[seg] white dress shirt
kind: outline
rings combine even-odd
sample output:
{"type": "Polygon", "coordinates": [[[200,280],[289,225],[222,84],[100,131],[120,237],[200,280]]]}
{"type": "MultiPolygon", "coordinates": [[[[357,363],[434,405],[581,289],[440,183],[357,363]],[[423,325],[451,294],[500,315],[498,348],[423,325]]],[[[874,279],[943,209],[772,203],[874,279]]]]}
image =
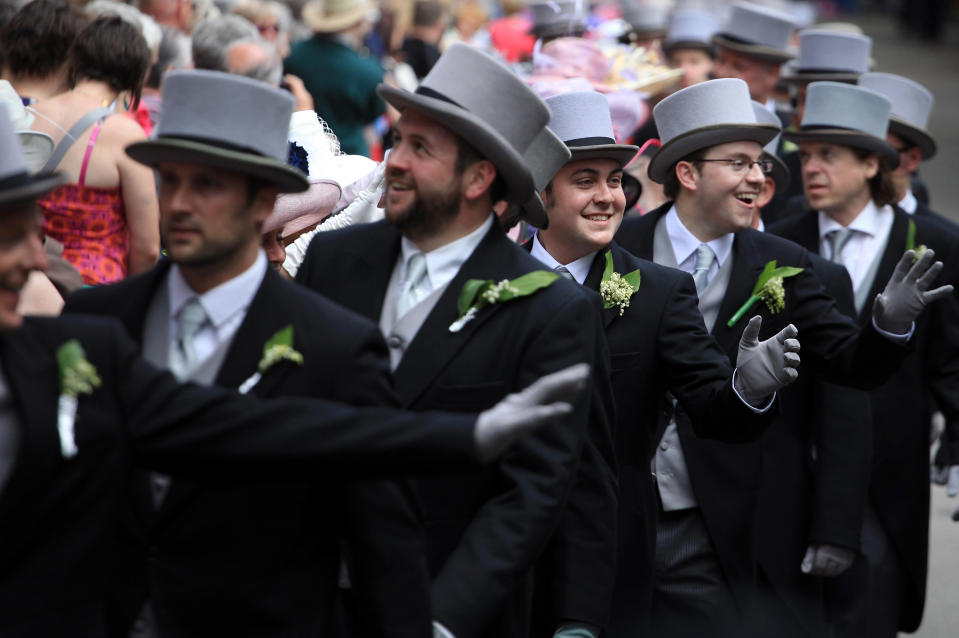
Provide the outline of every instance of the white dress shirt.
{"type": "Polygon", "coordinates": [[[717,239],[707,242],[703,242],[696,238],[683,223],[678,214],[674,204],[668,212],[665,220],[667,231],[679,269],[692,274],[695,268],[696,254],[699,246],[704,243],[712,249],[715,259],[709,269],[708,278],[710,282],[731,254],[734,241],[734,234],[729,233],[717,239]]]}
{"type": "MultiPolygon", "coordinates": [[[[854,290],[858,291],[878,253],[883,250],[895,216],[890,206],[877,207],[871,199],[860,214],[849,224],[848,228],[855,231],[842,248],[841,259],[850,275],[854,290]]],[[[844,227],[825,213],[819,211],[818,220],[820,243],[820,252],[825,258],[833,260],[832,250],[829,233],[844,227]]]]}
{"type": "MultiPolygon", "coordinates": [[[[495,217],[491,214],[489,218],[479,227],[467,235],[445,245],[425,253],[427,269],[426,275],[419,285],[422,299],[437,289],[447,285],[456,275],[463,264],[472,254],[486,235],[494,222],[495,217]]],[[[401,240],[401,249],[394,270],[399,269],[399,285],[401,290],[405,285],[410,255],[422,251],[411,241],[404,236],[401,240]]]]}
{"type": "Polygon", "coordinates": [[[575,281],[582,285],[588,275],[597,251],[594,251],[568,264],[561,264],[549,254],[538,238],[538,233],[533,237],[533,244],[531,250],[531,255],[552,270],[562,266],[566,268],[570,273],[575,281]]]}
{"type": "Polygon", "coordinates": [[[918,206],[918,201],[914,194],[911,190],[907,190],[906,195],[898,202],[898,206],[907,214],[914,215],[918,206]]]}
{"type": "Polygon", "coordinates": [[[208,319],[197,332],[193,339],[193,345],[198,361],[205,361],[216,349],[218,345],[232,338],[242,323],[251,302],[262,282],[268,267],[268,262],[264,252],[261,248],[253,265],[240,274],[199,296],[190,288],[176,264],[172,265],[167,279],[170,313],[170,336],[172,341],[178,337],[178,314],[186,302],[193,298],[198,299],[207,315],[208,319]]]}

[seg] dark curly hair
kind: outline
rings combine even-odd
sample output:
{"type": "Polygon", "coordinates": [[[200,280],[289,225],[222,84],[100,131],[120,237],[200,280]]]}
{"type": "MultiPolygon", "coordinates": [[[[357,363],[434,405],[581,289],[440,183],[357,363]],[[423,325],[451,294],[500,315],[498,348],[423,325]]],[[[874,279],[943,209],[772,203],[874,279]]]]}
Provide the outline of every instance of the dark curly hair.
{"type": "Polygon", "coordinates": [[[95,19],[77,36],[69,55],[70,66],[68,79],[72,86],[79,80],[87,79],[105,82],[115,91],[130,91],[134,108],[138,105],[144,81],[151,64],[151,53],[140,31],[135,27],[118,16],[107,15],[95,19]]]}
{"type": "Polygon", "coordinates": [[[65,0],[33,0],[21,8],[0,31],[0,54],[6,67],[14,77],[33,76],[44,78],[55,74],[67,60],[69,51],[79,33],[89,21],[83,12],[65,0]]]}

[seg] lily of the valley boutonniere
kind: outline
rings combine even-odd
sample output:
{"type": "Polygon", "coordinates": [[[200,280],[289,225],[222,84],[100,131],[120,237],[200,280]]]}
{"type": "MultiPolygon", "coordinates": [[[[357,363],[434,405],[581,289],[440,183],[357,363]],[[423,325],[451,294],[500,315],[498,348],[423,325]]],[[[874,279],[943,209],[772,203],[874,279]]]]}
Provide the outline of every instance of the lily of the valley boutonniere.
{"type": "Polygon", "coordinates": [[[459,332],[470,321],[475,318],[479,311],[485,306],[504,302],[530,295],[550,285],[560,276],[556,273],[545,271],[532,271],[513,280],[503,280],[496,282],[489,280],[469,279],[464,285],[458,301],[458,318],[449,327],[450,332],[459,332]]]}
{"type": "Polygon", "coordinates": [[[923,243],[918,246],[915,245],[916,225],[914,220],[910,219],[909,222],[905,247],[906,251],[913,250],[915,251],[914,261],[918,261],[928,249],[923,243]]]}
{"type": "Polygon", "coordinates": [[[637,292],[640,286],[641,275],[638,269],[624,275],[618,273],[614,271],[613,261],[611,251],[607,250],[605,257],[606,262],[600,285],[600,292],[605,308],[619,307],[619,315],[622,316],[629,305],[631,296],[637,292]]]}
{"type": "Polygon", "coordinates": [[[749,298],[730,319],[727,323],[728,328],[734,326],[757,301],[763,300],[771,314],[777,314],[785,308],[785,295],[783,280],[801,273],[805,269],[796,267],[777,267],[776,259],[768,262],[759,277],[749,298]]]}
{"type": "Polygon", "coordinates": [[[242,394],[246,394],[261,380],[263,375],[275,365],[282,361],[289,361],[300,366],[303,362],[303,355],[292,347],[293,339],[293,325],[288,325],[273,335],[264,345],[262,357],[258,364],[258,369],[238,387],[238,391],[242,394]]]}
{"type": "Polygon", "coordinates": [[[75,426],[79,396],[92,394],[92,392],[102,384],[96,369],[88,360],[81,345],[76,339],[71,339],[60,346],[56,352],[59,375],[59,385],[60,393],[58,401],[57,426],[61,449],[61,453],[64,458],[71,458],[78,453],[75,436],[75,426]]]}

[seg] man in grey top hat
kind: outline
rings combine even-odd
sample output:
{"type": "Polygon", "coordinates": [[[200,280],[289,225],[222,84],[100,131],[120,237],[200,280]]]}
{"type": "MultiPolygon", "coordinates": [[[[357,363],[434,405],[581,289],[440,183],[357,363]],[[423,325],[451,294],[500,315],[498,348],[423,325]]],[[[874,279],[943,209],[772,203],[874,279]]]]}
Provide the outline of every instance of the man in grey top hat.
{"type": "MultiPolygon", "coordinates": [[[[548,122],[549,110],[513,73],[489,56],[464,45],[453,45],[445,52],[414,94],[381,85],[380,95],[402,112],[386,168],[386,221],[318,235],[312,242],[296,279],[378,323],[389,345],[400,405],[417,410],[441,405],[467,410],[490,404],[530,377],[584,358],[604,370],[602,325],[598,309],[574,283],[542,270],[542,265],[506,238],[491,211],[494,202],[503,199],[523,206],[533,195],[533,180],[522,155],[548,122]]],[[[575,401],[574,412],[527,441],[495,469],[415,483],[416,499],[425,518],[434,616],[444,631],[459,638],[528,636],[531,567],[558,523],[576,471],[591,410],[598,405],[588,396],[575,401]]],[[[542,205],[522,208],[529,221],[539,228],[547,223],[542,205]]],[[[608,382],[599,372],[593,377],[596,393],[608,382]]]]}
{"type": "MultiPolygon", "coordinates": [[[[0,512],[0,536],[0,633],[7,638],[108,636],[106,594],[118,556],[116,541],[117,514],[135,463],[154,470],[216,482],[268,480],[282,482],[386,476],[392,473],[453,469],[492,457],[530,424],[546,422],[570,411],[570,405],[541,405],[574,391],[585,378],[584,371],[563,373],[513,396],[477,419],[469,415],[404,413],[390,408],[354,408],[324,400],[288,397],[265,401],[220,388],[181,384],[141,359],[118,321],[94,317],[23,318],[17,311],[19,293],[30,272],[44,267],[36,199],[63,182],[60,174],[30,175],[5,114],[0,106],[0,146],[7,150],[0,158],[0,342],[0,512]]],[[[294,378],[297,367],[315,368],[308,358],[296,363],[303,338],[294,338],[291,347],[270,349],[281,360],[260,375],[259,391],[294,378]]],[[[356,345],[367,360],[384,357],[384,349],[372,327],[365,345],[356,345]]],[[[256,626],[230,631],[231,635],[264,635],[256,626]]],[[[318,605],[312,581],[306,594],[310,605],[318,605]]],[[[257,367],[255,357],[236,371],[242,374],[257,367]]],[[[273,519],[258,521],[257,531],[267,532],[261,526],[284,523],[273,519]]],[[[194,622],[209,622],[207,609],[194,622]]],[[[123,635],[123,628],[109,628],[110,635],[123,635]]],[[[189,242],[184,227],[179,241],[189,242]]]]}
{"type": "MultiPolygon", "coordinates": [[[[951,423],[959,416],[959,372],[955,364],[959,355],[959,305],[954,295],[947,295],[916,321],[913,350],[894,378],[870,393],[873,411],[873,461],[867,508],[862,534],[862,557],[850,571],[840,576],[826,602],[835,634],[844,636],[895,636],[897,631],[914,631],[920,623],[925,593],[928,534],[928,438],[931,396],[951,423]]],[[[892,104],[883,95],[865,88],[830,82],[810,83],[804,117],[800,131],[785,134],[800,144],[805,195],[812,210],[774,225],[769,229],[845,266],[851,276],[856,300],[855,316],[863,325],[871,319],[867,302],[880,288],[887,277],[903,269],[903,263],[896,264],[903,248],[922,250],[927,246],[946,256],[948,265],[938,281],[956,282],[956,236],[927,216],[911,217],[893,205],[896,195],[889,178],[901,155],[886,140],[892,104]]],[[[924,278],[930,285],[937,273],[932,271],[924,278]]]]}
{"type": "MultiPolygon", "coordinates": [[[[875,320],[860,330],[852,320],[836,310],[834,301],[824,293],[803,248],[749,228],[769,160],[763,159],[763,147],[780,131],[775,125],[757,123],[746,84],[737,78],[708,81],[672,94],[657,105],[655,113],[664,144],[649,165],[650,178],[665,182],[665,192],[675,200],[640,218],[624,221],[616,241],[635,254],[701,274],[707,282],[700,295],[700,307],[713,335],[731,358],[735,356],[747,313],[762,315],[766,337],[793,322],[803,339],[803,360],[831,381],[871,388],[891,375],[903,358],[914,320],[926,303],[949,295],[949,288],[928,291],[929,279],[918,279],[933,263],[929,254],[911,269],[911,253],[904,257],[899,271],[875,302],[875,320]],[[784,278],[761,276],[777,266],[801,269],[780,271],[784,278]],[[768,300],[752,306],[753,294],[768,300]]],[[[657,609],[690,634],[712,633],[730,616],[745,611],[762,626],[768,619],[754,614],[756,587],[751,534],[761,474],[762,454],[760,445],[723,448],[691,436],[689,426],[679,419],[678,431],[684,463],[680,466],[685,488],[662,504],[672,518],[686,517],[689,527],[662,541],[665,547],[673,546],[677,556],[696,557],[689,565],[699,582],[709,583],[710,596],[701,596],[702,587],[680,581],[658,591],[657,609]],[[682,511],[697,508],[701,517],[685,516],[682,511]]]]}
{"type": "MultiPolygon", "coordinates": [[[[612,240],[624,214],[625,199],[620,180],[625,165],[636,155],[637,147],[615,143],[607,98],[596,92],[571,92],[546,99],[552,113],[549,126],[572,157],[541,185],[550,225],[526,244],[533,256],[603,297],[604,324],[610,351],[616,416],[615,433],[616,464],[620,472],[620,494],[617,580],[610,636],[646,634],[653,562],[647,546],[658,519],[648,469],[660,428],[659,417],[668,391],[677,397],[699,435],[727,441],[743,441],[757,438],[771,418],[772,394],[795,377],[798,344],[790,327],[760,344],[754,339],[759,330],[758,320],[741,344],[740,367],[735,374],[724,352],[707,333],[696,304],[694,283],[688,276],[630,255],[612,240]],[[610,282],[628,273],[638,281],[638,289],[615,301],[610,282]]],[[[567,595],[560,619],[590,625],[595,636],[604,625],[609,603],[587,615],[574,592],[567,595]]],[[[605,575],[596,550],[581,557],[591,570],[596,588],[603,592],[605,575]]],[[[566,566],[567,573],[576,573],[575,562],[566,566]]],[[[667,467],[660,475],[669,482],[667,467]]]]}

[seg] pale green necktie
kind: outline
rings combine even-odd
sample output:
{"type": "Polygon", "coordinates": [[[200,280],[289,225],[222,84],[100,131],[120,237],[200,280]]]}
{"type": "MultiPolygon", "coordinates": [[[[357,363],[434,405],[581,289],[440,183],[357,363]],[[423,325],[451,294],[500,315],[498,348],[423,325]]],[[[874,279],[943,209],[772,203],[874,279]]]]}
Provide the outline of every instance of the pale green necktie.
{"type": "Polygon", "coordinates": [[[396,319],[400,319],[402,317],[425,297],[422,290],[422,284],[427,275],[427,264],[425,254],[421,252],[415,252],[409,258],[407,265],[405,282],[397,303],[396,319]]]}
{"type": "Polygon", "coordinates": [[[178,332],[177,337],[171,344],[169,360],[169,369],[179,381],[186,379],[198,363],[196,354],[193,344],[193,339],[202,326],[206,323],[208,317],[199,299],[194,297],[187,302],[181,309],[177,318],[178,332]]]}
{"type": "Polygon", "coordinates": [[[851,239],[854,231],[848,228],[843,228],[830,231],[827,235],[831,249],[830,261],[840,264],[844,264],[842,257],[842,251],[847,242],[851,239]]]}
{"type": "Polygon", "coordinates": [[[707,244],[700,244],[697,249],[693,275],[694,283],[698,294],[701,294],[708,284],[709,278],[709,271],[715,258],[713,251],[707,244]]]}

